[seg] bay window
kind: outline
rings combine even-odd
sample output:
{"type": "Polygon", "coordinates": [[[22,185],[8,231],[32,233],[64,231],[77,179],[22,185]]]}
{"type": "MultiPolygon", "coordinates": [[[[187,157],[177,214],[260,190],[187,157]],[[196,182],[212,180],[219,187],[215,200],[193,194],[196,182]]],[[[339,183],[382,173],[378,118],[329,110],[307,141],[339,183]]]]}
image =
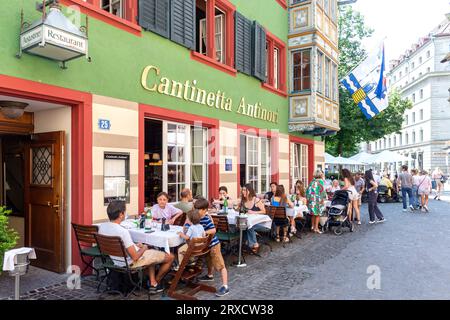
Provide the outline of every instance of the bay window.
{"type": "Polygon", "coordinates": [[[323,94],[323,71],[324,55],[322,52],[318,51],[317,73],[317,90],[318,92],[323,94]]]}
{"type": "Polygon", "coordinates": [[[293,88],[292,88],[294,92],[300,91],[311,90],[311,49],[296,51],[292,53],[292,64],[293,68],[292,73],[292,82],[293,88]]]}
{"type": "Polygon", "coordinates": [[[331,60],[328,58],[326,58],[325,61],[325,96],[328,98],[330,98],[330,78],[331,60]]]}

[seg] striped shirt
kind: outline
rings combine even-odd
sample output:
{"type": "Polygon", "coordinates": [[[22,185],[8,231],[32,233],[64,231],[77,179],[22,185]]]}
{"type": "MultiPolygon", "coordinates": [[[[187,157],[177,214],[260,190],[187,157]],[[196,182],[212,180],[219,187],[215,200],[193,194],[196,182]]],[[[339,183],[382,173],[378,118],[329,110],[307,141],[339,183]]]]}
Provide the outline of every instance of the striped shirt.
{"type": "MultiPolygon", "coordinates": [[[[203,227],[206,233],[209,229],[210,230],[215,228],[213,221],[210,218],[209,216],[205,215],[205,216],[201,218],[200,223],[203,227]]],[[[219,240],[215,234],[212,239],[209,247],[211,248],[216,245],[219,244],[219,240]]]]}

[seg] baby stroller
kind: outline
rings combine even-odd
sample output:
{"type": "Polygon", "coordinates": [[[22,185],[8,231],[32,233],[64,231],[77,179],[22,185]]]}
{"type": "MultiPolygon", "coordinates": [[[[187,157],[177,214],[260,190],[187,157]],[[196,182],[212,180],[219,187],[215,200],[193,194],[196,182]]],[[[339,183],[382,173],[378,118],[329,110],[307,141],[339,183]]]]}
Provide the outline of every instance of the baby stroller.
{"type": "Polygon", "coordinates": [[[333,231],[337,235],[341,235],[343,231],[341,230],[344,228],[349,228],[351,233],[353,230],[353,225],[351,221],[349,221],[347,213],[348,213],[348,207],[350,200],[350,191],[344,190],[340,190],[335,192],[332,200],[331,205],[328,211],[328,217],[327,221],[324,226],[324,231],[328,230],[333,231]]]}

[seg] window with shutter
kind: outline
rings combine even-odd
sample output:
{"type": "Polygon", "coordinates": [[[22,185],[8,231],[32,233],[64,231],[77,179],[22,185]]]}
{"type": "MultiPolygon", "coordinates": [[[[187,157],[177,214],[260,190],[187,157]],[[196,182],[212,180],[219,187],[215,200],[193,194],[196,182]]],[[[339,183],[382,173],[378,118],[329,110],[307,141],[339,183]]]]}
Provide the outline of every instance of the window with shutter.
{"type": "Polygon", "coordinates": [[[264,47],[265,59],[265,76],[266,80],[262,84],[262,86],[272,92],[282,96],[286,98],[286,54],[285,43],[283,42],[268,31],[265,31],[266,35],[266,43],[264,47]]]}
{"type": "Polygon", "coordinates": [[[170,9],[171,13],[170,22],[171,20],[170,37],[171,40],[193,50],[195,49],[196,37],[196,0],[171,0],[171,4],[170,9]]]}
{"type": "Polygon", "coordinates": [[[170,5],[169,0],[139,0],[139,25],[146,30],[152,31],[164,37],[169,38],[170,19],[169,14],[170,5]]]}
{"type": "Polygon", "coordinates": [[[266,33],[264,29],[260,24],[255,21],[253,29],[253,76],[254,76],[262,81],[266,81],[266,39],[266,33]]]}
{"type": "Polygon", "coordinates": [[[196,60],[232,75],[236,74],[234,67],[235,62],[234,55],[235,39],[234,41],[235,33],[234,29],[235,27],[234,19],[235,7],[227,0],[196,0],[196,20],[195,24],[196,32],[196,43],[194,51],[191,52],[191,57],[196,60]]]}
{"type": "Polygon", "coordinates": [[[248,75],[252,75],[252,22],[248,19],[238,12],[235,12],[235,61],[237,70],[248,75]]]}

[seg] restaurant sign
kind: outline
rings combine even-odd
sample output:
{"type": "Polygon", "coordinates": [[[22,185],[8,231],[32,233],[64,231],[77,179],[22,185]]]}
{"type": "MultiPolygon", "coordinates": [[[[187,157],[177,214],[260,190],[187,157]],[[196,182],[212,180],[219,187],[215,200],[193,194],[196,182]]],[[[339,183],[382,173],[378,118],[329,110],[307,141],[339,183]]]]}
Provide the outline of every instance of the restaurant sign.
{"type": "Polygon", "coordinates": [[[210,91],[200,88],[198,80],[187,80],[183,82],[172,80],[166,77],[160,77],[161,69],[155,66],[150,65],[144,68],[141,77],[141,84],[144,89],[150,92],[153,92],[187,101],[228,112],[232,112],[252,118],[273,123],[279,123],[279,110],[273,111],[263,106],[260,101],[250,105],[245,97],[241,98],[238,104],[235,105],[233,100],[223,90],[210,91]]]}

